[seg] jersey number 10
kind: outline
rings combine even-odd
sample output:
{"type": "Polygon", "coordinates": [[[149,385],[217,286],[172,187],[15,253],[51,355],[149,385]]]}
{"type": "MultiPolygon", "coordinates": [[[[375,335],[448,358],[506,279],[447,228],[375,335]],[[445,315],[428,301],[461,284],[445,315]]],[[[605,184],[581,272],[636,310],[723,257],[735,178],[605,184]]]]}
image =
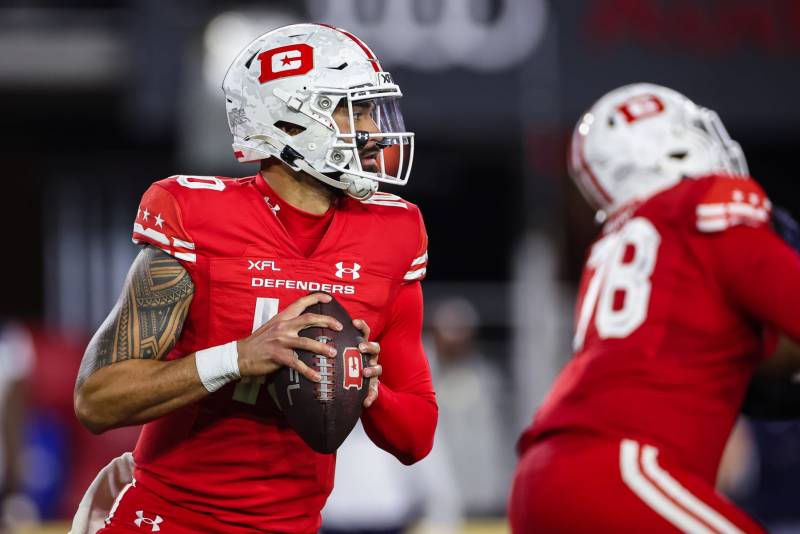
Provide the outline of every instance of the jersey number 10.
{"type": "Polygon", "coordinates": [[[636,216],[619,229],[605,236],[593,245],[586,267],[593,272],[584,292],[572,348],[577,352],[582,349],[588,327],[593,317],[598,336],[602,339],[627,337],[643,323],[647,316],[652,285],[650,279],[654,270],[661,238],[657,230],[649,220],[636,216]]]}

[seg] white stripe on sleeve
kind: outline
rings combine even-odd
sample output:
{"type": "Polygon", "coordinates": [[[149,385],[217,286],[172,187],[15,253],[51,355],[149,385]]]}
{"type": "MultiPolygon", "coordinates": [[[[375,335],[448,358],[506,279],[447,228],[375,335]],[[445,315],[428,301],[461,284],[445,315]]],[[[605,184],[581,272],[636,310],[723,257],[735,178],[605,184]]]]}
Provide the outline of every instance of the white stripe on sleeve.
{"type": "Polygon", "coordinates": [[[416,258],[411,262],[411,267],[423,264],[428,261],[428,255],[427,250],[424,254],[416,258]]]}
{"type": "Polygon", "coordinates": [[[170,242],[166,235],[151,228],[144,228],[140,223],[134,223],[134,233],[137,233],[143,236],[148,237],[164,245],[169,246],[170,242]]]}
{"type": "Polygon", "coordinates": [[[419,269],[407,272],[404,277],[404,280],[414,280],[418,279],[422,277],[426,274],[426,268],[419,269]]]}

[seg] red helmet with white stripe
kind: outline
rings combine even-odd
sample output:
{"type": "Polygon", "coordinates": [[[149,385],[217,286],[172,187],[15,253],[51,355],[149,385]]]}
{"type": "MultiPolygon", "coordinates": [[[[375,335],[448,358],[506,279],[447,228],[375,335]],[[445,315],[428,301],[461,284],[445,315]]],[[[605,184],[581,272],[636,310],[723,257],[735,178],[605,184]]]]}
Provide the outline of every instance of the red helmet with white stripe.
{"type": "Polygon", "coordinates": [[[304,172],[359,199],[369,198],[378,188],[378,181],[403,185],[407,182],[413,158],[414,133],[406,132],[398,103],[402,93],[388,72],[383,71],[373,52],[355,36],[341,29],[321,24],[297,24],[279,28],[257,38],[238,55],[227,72],[223,83],[230,129],[234,139],[233,146],[237,160],[246,162],[275,157],[293,169],[304,172]],[[381,149],[395,145],[399,161],[396,172],[391,172],[381,150],[376,171],[370,172],[362,168],[358,150],[367,144],[370,138],[378,139],[381,149]],[[374,102],[373,117],[379,132],[356,131],[353,113],[354,104],[368,100],[374,102]],[[341,131],[332,115],[338,105],[348,106],[350,130],[341,131]]]}
{"type": "Polygon", "coordinates": [[[747,163],[739,144],[732,140],[715,112],[697,105],[681,94],[669,88],[652,84],[638,83],[616,89],[603,96],[580,119],[574,130],[568,158],[569,172],[589,202],[595,207],[608,213],[633,200],[646,198],[674,185],[684,178],[698,177],[715,173],[746,176],[748,172],[747,163]]]}

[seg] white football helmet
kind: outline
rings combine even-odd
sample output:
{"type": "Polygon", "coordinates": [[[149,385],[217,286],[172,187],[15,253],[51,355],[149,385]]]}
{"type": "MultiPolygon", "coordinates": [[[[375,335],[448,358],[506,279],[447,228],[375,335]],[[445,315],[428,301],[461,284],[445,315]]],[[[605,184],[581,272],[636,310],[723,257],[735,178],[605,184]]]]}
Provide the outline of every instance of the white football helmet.
{"type": "Polygon", "coordinates": [[[329,185],[341,189],[354,198],[367,199],[378,189],[378,181],[402,185],[407,182],[413,160],[414,134],[406,131],[398,103],[402,93],[388,72],[384,72],[372,51],[357,37],[341,29],[321,24],[298,24],[282,27],[262,35],[247,46],[232,63],[223,82],[234,152],[239,161],[246,162],[275,157],[296,171],[303,171],[329,185]],[[353,104],[370,99],[375,105],[374,119],[380,132],[355,131],[353,104]],[[358,150],[369,142],[370,138],[376,139],[380,148],[378,160],[380,172],[367,172],[362,167],[358,150]],[[340,131],[331,115],[340,103],[348,107],[351,131],[340,131]],[[396,144],[398,167],[394,175],[388,172],[383,149],[396,144]],[[291,135],[279,126],[287,124],[302,132],[291,135]]]}
{"type": "Polygon", "coordinates": [[[684,178],[696,178],[715,173],[746,176],[749,170],[740,145],[732,140],[715,112],[697,105],[678,92],[662,86],[644,83],[637,83],[616,89],[603,96],[580,119],[574,130],[568,157],[569,172],[589,202],[604,213],[612,213],[621,206],[633,200],[646,198],[673,186],[684,178]]]}

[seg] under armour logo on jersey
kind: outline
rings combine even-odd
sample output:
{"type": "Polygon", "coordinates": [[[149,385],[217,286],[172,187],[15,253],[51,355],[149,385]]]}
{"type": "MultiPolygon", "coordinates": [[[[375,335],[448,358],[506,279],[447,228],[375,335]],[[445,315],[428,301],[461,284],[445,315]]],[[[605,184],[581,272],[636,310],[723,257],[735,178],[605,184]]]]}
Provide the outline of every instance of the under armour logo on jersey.
{"type": "Polygon", "coordinates": [[[273,202],[268,196],[265,196],[264,199],[266,203],[275,215],[277,215],[281,209],[279,204],[273,202]]]}
{"type": "Polygon", "coordinates": [[[151,532],[157,532],[161,530],[159,525],[164,521],[162,517],[156,514],[155,518],[153,519],[144,516],[144,510],[137,510],[136,513],[137,518],[134,522],[137,527],[141,528],[142,524],[146,524],[151,526],[151,532]]]}
{"type": "Polygon", "coordinates": [[[335,266],[336,266],[337,270],[335,274],[339,279],[344,278],[344,275],[349,275],[353,281],[361,277],[358,272],[361,267],[359,263],[353,263],[351,267],[346,267],[344,262],[337,262],[335,266]]]}

